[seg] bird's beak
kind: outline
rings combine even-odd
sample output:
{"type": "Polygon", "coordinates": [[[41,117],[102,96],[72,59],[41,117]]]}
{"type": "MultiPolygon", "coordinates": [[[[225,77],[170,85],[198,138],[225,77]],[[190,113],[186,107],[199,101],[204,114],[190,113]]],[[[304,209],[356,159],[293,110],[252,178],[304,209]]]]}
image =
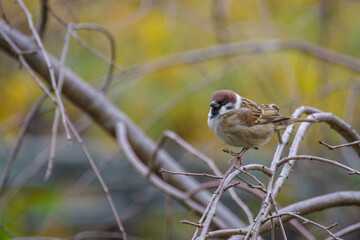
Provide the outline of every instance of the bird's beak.
{"type": "Polygon", "coordinates": [[[213,108],[219,108],[220,106],[220,104],[214,100],[212,102],[211,100],[210,106],[213,108]]]}

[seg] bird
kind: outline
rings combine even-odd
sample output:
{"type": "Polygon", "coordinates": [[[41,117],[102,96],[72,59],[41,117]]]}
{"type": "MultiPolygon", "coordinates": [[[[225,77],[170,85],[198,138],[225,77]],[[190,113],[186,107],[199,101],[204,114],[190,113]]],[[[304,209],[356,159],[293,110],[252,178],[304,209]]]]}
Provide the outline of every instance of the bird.
{"type": "Polygon", "coordinates": [[[231,146],[240,147],[242,148],[240,152],[236,153],[226,148],[222,150],[228,153],[235,157],[239,161],[239,165],[242,166],[242,155],[248,150],[252,148],[257,149],[268,142],[274,133],[278,134],[279,140],[281,144],[280,130],[285,128],[289,125],[296,122],[318,122],[314,119],[300,118],[294,118],[286,116],[280,113],[278,105],[272,104],[267,105],[257,103],[251,100],[241,96],[232,90],[218,90],[213,93],[211,97],[210,108],[207,121],[209,127],[222,141],[231,146]]]}

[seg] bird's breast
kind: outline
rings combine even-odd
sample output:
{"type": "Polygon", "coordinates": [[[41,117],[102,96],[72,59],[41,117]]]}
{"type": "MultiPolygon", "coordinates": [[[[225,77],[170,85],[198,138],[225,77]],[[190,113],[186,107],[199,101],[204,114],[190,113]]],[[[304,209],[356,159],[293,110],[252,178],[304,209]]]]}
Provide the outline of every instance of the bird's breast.
{"type": "Polygon", "coordinates": [[[268,142],[275,131],[275,127],[273,123],[253,125],[251,126],[244,125],[238,122],[228,122],[224,116],[220,116],[212,119],[208,119],[208,124],[211,130],[223,141],[227,144],[233,146],[240,147],[255,148],[259,147],[268,142]]]}

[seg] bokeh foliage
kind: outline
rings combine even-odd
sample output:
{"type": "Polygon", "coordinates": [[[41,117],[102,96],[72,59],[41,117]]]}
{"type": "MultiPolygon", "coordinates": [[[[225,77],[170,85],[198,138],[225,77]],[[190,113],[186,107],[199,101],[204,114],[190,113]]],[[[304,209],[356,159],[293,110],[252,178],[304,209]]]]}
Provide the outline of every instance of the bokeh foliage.
{"type": "MultiPolygon", "coordinates": [[[[95,23],[105,27],[114,35],[116,43],[116,62],[124,68],[124,72],[116,71],[108,96],[154,139],[158,139],[163,131],[170,128],[227,169],[227,157],[219,150],[224,146],[208,128],[206,123],[210,95],[214,90],[226,88],[261,103],[276,103],[284,114],[289,115],[299,106],[308,105],[334,114],[344,119],[359,131],[360,122],[356,121],[360,106],[358,94],[360,88],[358,74],[343,67],[325,63],[296,51],[285,51],[209,59],[195,63],[169,67],[141,77],[134,86],[128,78],[134,67],[164,56],[223,43],[259,39],[296,37],[358,58],[360,51],[358,26],[360,6],[360,1],[265,1],[218,1],[104,0],[100,1],[90,0],[72,1],[52,0],[48,2],[55,13],[70,22],[95,23]],[[183,99],[154,121],[151,114],[177,94],[183,99]],[[204,85],[195,91],[191,91],[193,83],[204,81],[204,85]],[[215,72],[220,75],[214,81],[205,83],[215,72]],[[230,60],[239,62],[232,70],[227,64],[230,60]]],[[[48,183],[43,182],[44,167],[28,180],[27,184],[1,211],[2,221],[17,235],[45,234],[66,237],[94,225],[97,220],[102,229],[111,229],[114,225],[106,201],[101,197],[93,197],[102,193],[95,181],[86,189],[82,200],[104,205],[99,212],[92,215],[94,223],[83,221],[86,215],[83,209],[75,214],[82,215],[75,226],[67,225],[67,219],[74,217],[70,213],[59,214],[58,222],[47,229],[41,228],[49,211],[63,202],[63,196],[67,190],[87,169],[86,161],[71,146],[58,150],[53,179],[48,183]],[[30,221],[33,225],[26,227],[30,221]]],[[[19,64],[0,52],[0,127],[2,136],[1,163],[5,162],[7,152],[12,146],[22,119],[31,105],[41,94],[40,89],[19,64]]],[[[353,189],[359,186],[360,180],[345,176],[332,168],[305,162],[298,165],[280,197],[282,204],[318,194],[321,187],[326,192],[336,189],[353,189]],[[328,174],[319,175],[318,168],[324,168],[328,174]],[[299,187],[299,179],[305,181],[299,187]]],[[[46,102],[31,129],[29,139],[15,165],[10,182],[10,190],[15,179],[37,154],[28,154],[34,144],[38,144],[35,148],[45,148],[48,144],[54,111],[51,102],[46,102]]],[[[72,40],[65,64],[91,84],[100,86],[106,75],[108,64],[72,40]]],[[[329,143],[334,144],[344,142],[326,126],[318,125],[309,132],[302,151],[344,161],[356,169],[360,169],[360,163],[351,151],[329,151],[317,144],[317,140],[325,140],[329,143]]],[[[140,237],[155,239],[163,232],[164,216],[163,196],[152,199],[145,203],[146,214],[141,218],[129,218],[129,224],[144,224],[139,231],[140,237]]],[[[84,134],[97,160],[111,156],[116,159],[109,165],[117,169],[130,168],[123,158],[119,164],[118,148],[110,147],[112,140],[93,124],[84,134]]],[[[126,178],[107,166],[104,171],[116,197],[120,209],[125,210],[139,190],[142,194],[147,185],[145,181],[138,180],[133,190],[125,186],[126,178]]],[[[56,57],[60,57],[66,29],[51,16],[44,40],[45,47],[56,57]]],[[[18,6],[11,1],[2,1],[12,26],[30,34],[24,15],[18,6]]],[[[98,33],[82,30],[79,34],[88,44],[109,56],[108,40],[98,33]]],[[[271,142],[258,151],[252,151],[247,154],[245,162],[257,161],[267,163],[276,145],[276,136],[271,142]]],[[[173,228],[178,240],[186,238],[191,230],[188,226],[179,226],[178,220],[192,216],[177,205],[173,228]]],[[[203,166],[170,143],[178,158],[190,169],[203,166]]],[[[39,1],[25,1],[35,19],[39,13],[39,1]]],[[[71,118],[77,119],[82,113],[68,103],[67,108],[71,118]]],[[[347,219],[335,219],[335,221],[352,222],[360,212],[350,213],[347,219]]],[[[62,204],[58,212],[69,212],[62,204]]]]}

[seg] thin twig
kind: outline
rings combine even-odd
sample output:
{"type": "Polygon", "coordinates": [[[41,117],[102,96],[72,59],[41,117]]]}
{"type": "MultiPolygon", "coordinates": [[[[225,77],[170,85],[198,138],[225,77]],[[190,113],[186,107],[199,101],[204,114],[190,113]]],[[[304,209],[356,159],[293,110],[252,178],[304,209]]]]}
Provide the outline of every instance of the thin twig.
{"type": "MultiPolygon", "coordinates": [[[[287,240],[287,238],[285,230],[281,217],[279,216],[277,219],[280,226],[281,232],[282,232],[282,236],[284,240],[287,240]]],[[[275,210],[276,214],[279,214],[279,210],[277,206],[277,204],[274,198],[271,197],[271,202],[275,210]]],[[[273,226],[273,223],[272,224],[273,226]]]]}
{"type": "Polygon", "coordinates": [[[41,9],[40,10],[40,14],[37,26],[37,30],[39,35],[42,40],[43,38],[45,33],[46,27],[48,23],[48,9],[47,11],[48,0],[40,0],[41,9]]]}
{"type": "Polygon", "coordinates": [[[271,219],[272,218],[276,218],[280,217],[284,215],[289,215],[300,219],[304,221],[304,225],[305,224],[309,223],[314,225],[326,231],[329,235],[335,239],[340,240],[341,240],[340,238],[335,235],[330,231],[329,232],[329,228],[331,228],[331,226],[329,227],[324,226],[320,224],[308,219],[297,214],[292,212],[285,212],[283,213],[282,213],[267,217],[264,221],[265,222],[271,219]]]}
{"type": "MultiPolygon", "coordinates": [[[[49,160],[49,156],[50,146],[48,145],[31,161],[30,162],[16,177],[13,182],[13,186],[1,200],[1,202],[0,206],[3,208],[7,207],[6,206],[16,195],[32,176],[34,176],[41,168],[49,160]]],[[[67,143],[67,139],[65,143],[65,141],[60,141],[57,145],[58,150],[59,150],[63,149],[66,145],[67,143]]],[[[81,123],[81,127],[77,128],[79,133],[85,130],[90,125],[89,123],[85,125],[81,123]]],[[[80,118],[75,124],[76,127],[77,123],[83,121],[80,121],[84,118],[80,118]]]]}
{"type": "Polygon", "coordinates": [[[247,229],[243,229],[239,228],[241,229],[228,229],[213,231],[207,233],[205,239],[222,238],[228,238],[232,236],[239,235],[246,235],[248,231],[247,229]]]}
{"type": "MultiPolygon", "coordinates": [[[[169,194],[173,197],[182,202],[187,206],[195,211],[201,215],[204,211],[204,207],[198,203],[187,196],[187,194],[164,181],[155,174],[151,174],[147,180],[165,193],[169,194]]],[[[127,138],[128,138],[127,134],[126,125],[119,121],[116,125],[116,135],[118,142],[127,158],[134,167],[143,177],[147,175],[149,170],[144,164],[137,156],[133,150],[127,138]]],[[[215,224],[221,227],[226,227],[225,223],[221,218],[217,218],[213,220],[215,224]]]]}
{"type": "Polygon", "coordinates": [[[328,144],[323,141],[319,141],[319,143],[325,146],[329,149],[332,150],[345,147],[349,147],[351,146],[360,144],[360,140],[359,140],[349,143],[342,144],[334,146],[332,146],[328,144]]]}
{"type": "Polygon", "coordinates": [[[120,231],[121,231],[123,239],[127,240],[127,235],[124,228],[113,201],[109,190],[95,163],[91,156],[82,139],[78,132],[70,121],[71,120],[67,120],[70,128],[73,132],[83,151],[90,164],[96,175],[98,179],[101,184],[104,191],[108,199],[110,206],[115,218],[120,231]]]}
{"type": "MultiPolygon", "coordinates": [[[[71,202],[74,197],[81,195],[86,188],[97,178],[92,168],[89,168],[73,183],[66,190],[63,196],[57,199],[58,204],[48,211],[46,215],[43,219],[44,219],[43,224],[40,228],[39,232],[44,232],[48,229],[50,229],[55,225],[58,218],[58,213],[65,211],[70,206],[67,203],[71,202]]],[[[113,156],[120,154],[117,152],[113,153],[112,148],[106,150],[106,152],[111,154],[107,154],[104,158],[99,161],[98,168],[101,173],[115,158],[113,156]]]]}
{"type": "Polygon", "coordinates": [[[349,171],[348,173],[351,175],[356,174],[356,175],[360,175],[360,171],[354,169],[343,164],[339,163],[336,161],[324,158],[314,156],[302,155],[295,155],[297,156],[287,157],[282,159],[277,162],[277,165],[278,167],[285,163],[286,163],[293,160],[310,160],[323,162],[339,167],[349,171]]]}
{"type": "Polygon", "coordinates": [[[246,175],[247,175],[253,179],[257,182],[259,186],[265,190],[265,185],[254,175],[245,170],[244,170],[240,167],[236,166],[236,168],[246,175]]]}
{"type": "Polygon", "coordinates": [[[186,220],[181,220],[180,223],[182,224],[186,224],[197,227],[198,228],[202,228],[202,225],[198,223],[196,223],[186,220]]]}
{"type": "Polygon", "coordinates": [[[99,32],[105,35],[105,36],[108,40],[110,45],[110,63],[106,79],[101,88],[100,89],[101,91],[105,92],[108,87],[109,86],[113,76],[113,72],[115,60],[116,49],[115,41],[113,36],[111,32],[105,28],[101,26],[96,24],[91,24],[79,23],[77,24],[72,24],[72,28],[76,30],[90,30],[99,32]]]}
{"type": "MultiPolygon", "coordinates": [[[[195,148],[174,132],[170,131],[165,131],[162,135],[158,144],[155,150],[151,155],[148,164],[149,171],[147,177],[148,178],[152,171],[155,165],[156,157],[159,151],[165,143],[167,139],[170,139],[198,158],[202,161],[205,162],[215,175],[220,176],[223,174],[218,168],[212,159],[211,159],[201,152],[195,148]]],[[[240,198],[233,189],[230,189],[229,192],[232,198],[244,212],[248,219],[252,223],[253,217],[252,213],[249,208],[240,198]]],[[[188,192],[188,196],[191,196],[197,192],[207,188],[202,188],[202,184],[200,186],[188,192]]],[[[247,165],[250,169],[260,169],[258,165],[247,165]]]]}
{"type": "Polygon", "coordinates": [[[166,195],[165,198],[165,216],[164,231],[164,235],[163,239],[166,240],[170,240],[171,238],[171,230],[173,219],[174,212],[173,207],[173,201],[171,196],[170,195],[166,195]]]}
{"type": "Polygon", "coordinates": [[[164,132],[161,137],[160,140],[157,145],[155,149],[152,154],[151,154],[147,164],[148,172],[146,178],[148,179],[152,173],[154,168],[156,164],[156,158],[159,151],[163,146],[165,143],[167,139],[166,132],[164,132]]]}
{"type": "Polygon", "coordinates": [[[193,173],[181,172],[177,172],[168,170],[161,168],[160,167],[159,172],[163,172],[168,173],[173,175],[177,175],[194,176],[202,176],[212,178],[218,179],[222,179],[224,177],[219,176],[206,173],[202,172],[204,173],[193,173]]]}
{"type": "Polygon", "coordinates": [[[52,171],[54,163],[55,155],[57,144],[57,134],[59,119],[59,112],[56,108],[53,122],[53,126],[51,132],[51,140],[49,156],[48,164],[44,179],[44,181],[48,181],[52,173],[52,171]]]}
{"type": "Polygon", "coordinates": [[[260,185],[255,185],[244,179],[238,176],[237,178],[245,183],[246,183],[246,184],[249,188],[256,189],[257,189],[265,193],[266,193],[266,190],[264,186],[260,185]]]}
{"type": "Polygon", "coordinates": [[[1,35],[9,45],[12,51],[15,52],[16,55],[19,59],[21,63],[26,69],[30,74],[36,81],[40,87],[55,104],[57,104],[57,100],[56,99],[45,85],[36,74],[32,67],[31,67],[25,59],[22,53],[24,51],[17,46],[17,45],[11,38],[4,29],[0,28],[0,31],[1,35]]]}
{"type": "MultiPolygon", "coordinates": [[[[335,233],[333,234],[340,237],[341,237],[351,233],[359,230],[360,228],[360,222],[359,222],[357,223],[356,223],[346,227],[335,233]]],[[[326,240],[330,240],[333,238],[331,237],[327,238],[326,239],[326,240]]]]}
{"type": "MultiPolygon", "coordinates": [[[[49,159],[48,165],[44,180],[47,181],[50,177],[52,172],[55,156],[57,134],[59,119],[60,116],[57,108],[55,113],[52,130],[51,145],[49,159]]],[[[70,26],[65,36],[63,47],[60,59],[60,64],[58,78],[58,90],[60,94],[62,91],[63,84],[64,78],[64,68],[67,54],[69,46],[70,40],[70,34],[69,32],[70,26]]]]}
{"type": "MultiPolygon", "coordinates": [[[[337,192],[331,193],[318,196],[301,201],[294,203],[283,208],[279,210],[279,213],[296,212],[303,216],[304,215],[321,211],[337,207],[352,206],[360,206],[360,191],[339,191],[337,192]]],[[[267,232],[270,226],[269,222],[262,224],[260,232],[261,233],[267,232]]],[[[282,221],[286,222],[294,218],[293,216],[287,215],[282,216],[282,221]]]]}
{"type": "Polygon", "coordinates": [[[26,116],[22,125],[16,141],[14,146],[8,158],[1,177],[0,190],[0,194],[1,196],[4,190],[13,165],[17,156],[19,150],[24,140],[24,137],[29,127],[31,122],[37,113],[43,102],[46,98],[47,96],[44,92],[40,97],[33,105],[30,109],[26,116]]]}
{"type": "MultiPolygon", "coordinates": [[[[234,168],[235,165],[238,164],[235,160],[234,163],[224,175],[224,177],[219,186],[213,194],[213,195],[207,207],[199,221],[199,222],[203,227],[201,231],[200,235],[198,239],[201,240],[205,239],[207,233],[213,218],[215,215],[216,209],[219,201],[225,188],[232,180],[234,178],[241,172],[237,170],[235,170],[235,171],[231,173],[231,172],[234,168]]],[[[193,236],[194,240],[197,235],[198,229],[198,227],[193,236]]]]}
{"type": "Polygon", "coordinates": [[[35,28],[34,25],[31,14],[22,0],[16,0],[20,7],[26,15],[28,24],[36,41],[36,42],[40,48],[41,52],[42,53],[50,75],[51,80],[51,84],[56,96],[57,102],[62,118],[62,122],[64,126],[68,141],[71,142],[71,139],[70,132],[67,125],[65,109],[59,92],[57,88],[55,75],[54,70],[48,55],[42,42],[40,37],[35,28]]]}

